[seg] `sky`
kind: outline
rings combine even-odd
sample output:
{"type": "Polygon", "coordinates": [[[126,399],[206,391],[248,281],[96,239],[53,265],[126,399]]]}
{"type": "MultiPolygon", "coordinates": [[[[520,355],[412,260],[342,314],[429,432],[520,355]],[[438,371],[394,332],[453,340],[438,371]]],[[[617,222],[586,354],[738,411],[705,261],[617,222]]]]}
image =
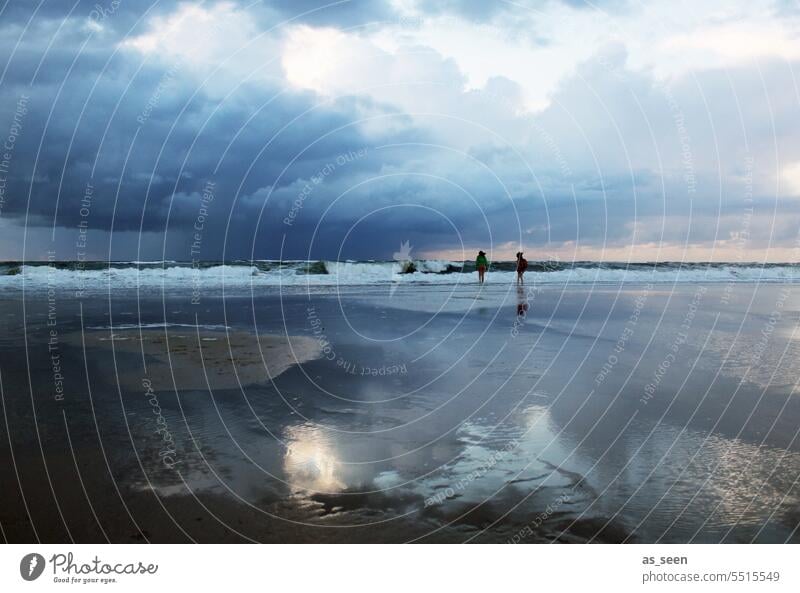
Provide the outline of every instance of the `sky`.
{"type": "Polygon", "coordinates": [[[417,258],[471,259],[482,248],[494,259],[509,259],[521,248],[529,259],[644,261],[799,261],[800,253],[800,90],[795,68],[800,62],[800,3],[781,0],[760,1],[402,0],[240,0],[189,2],[166,0],[0,0],[0,260],[389,259],[402,248],[417,258]]]}

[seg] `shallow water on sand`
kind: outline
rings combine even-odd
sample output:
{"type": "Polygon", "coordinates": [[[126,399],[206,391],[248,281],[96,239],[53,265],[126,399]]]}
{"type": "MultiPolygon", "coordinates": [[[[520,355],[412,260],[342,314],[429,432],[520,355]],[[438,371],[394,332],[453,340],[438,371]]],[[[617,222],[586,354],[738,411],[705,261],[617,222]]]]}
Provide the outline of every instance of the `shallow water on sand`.
{"type": "Polygon", "coordinates": [[[332,288],[308,294],[265,293],[203,298],[199,305],[179,294],[139,300],[129,291],[79,302],[64,296],[7,301],[0,306],[4,432],[0,437],[4,502],[0,517],[9,539],[83,540],[216,541],[800,541],[798,505],[800,403],[793,387],[798,375],[798,290],[790,286],[725,285],[534,287],[495,286],[332,288]],[[228,338],[247,334],[311,338],[319,349],[312,359],[257,376],[240,368],[243,358],[269,366],[290,350],[291,341],[259,349],[228,338]],[[164,332],[169,344],[163,354],[115,347],[115,339],[141,325],[164,332]],[[170,360],[183,382],[148,375],[148,365],[170,360]],[[225,382],[188,381],[212,368],[225,375],[225,382]],[[63,399],[56,392],[54,354],[63,380],[63,399]]]}

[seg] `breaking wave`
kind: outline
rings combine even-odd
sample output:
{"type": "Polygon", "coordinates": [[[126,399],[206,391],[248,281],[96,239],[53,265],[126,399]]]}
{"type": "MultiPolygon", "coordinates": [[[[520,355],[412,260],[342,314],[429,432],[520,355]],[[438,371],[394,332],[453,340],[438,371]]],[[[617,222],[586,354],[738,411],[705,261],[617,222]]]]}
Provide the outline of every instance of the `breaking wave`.
{"type": "MultiPolygon", "coordinates": [[[[11,262],[0,264],[0,288],[30,289],[54,287],[72,290],[102,290],[122,288],[157,289],[228,288],[256,286],[353,286],[383,284],[455,284],[473,281],[474,263],[442,260],[382,261],[259,261],[250,261],[190,263],[169,261],[157,262],[11,262]]],[[[800,278],[800,264],[782,264],[676,263],[672,262],[642,263],[529,261],[526,281],[545,284],[594,283],[717,283],[740,282],[794,283],[800,278]]],[[[507,283],[514,279],[515,262],[493,262],[486,280],[491,284],[507,283]]]]}

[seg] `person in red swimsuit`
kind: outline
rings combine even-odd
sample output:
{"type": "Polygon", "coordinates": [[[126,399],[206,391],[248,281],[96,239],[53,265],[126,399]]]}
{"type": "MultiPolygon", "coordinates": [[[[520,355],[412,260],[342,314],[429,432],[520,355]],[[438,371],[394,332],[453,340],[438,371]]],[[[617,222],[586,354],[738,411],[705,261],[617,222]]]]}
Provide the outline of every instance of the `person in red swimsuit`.
{"type": "Polygon", "coordinates": [[[523,252],[519,251],[516,255],[517,261],[517,265],[516,269],[517,273],[517,284],[524,284],[523,275],[527,268],[528,264],[527,260],[523,256],[523,252]]]}

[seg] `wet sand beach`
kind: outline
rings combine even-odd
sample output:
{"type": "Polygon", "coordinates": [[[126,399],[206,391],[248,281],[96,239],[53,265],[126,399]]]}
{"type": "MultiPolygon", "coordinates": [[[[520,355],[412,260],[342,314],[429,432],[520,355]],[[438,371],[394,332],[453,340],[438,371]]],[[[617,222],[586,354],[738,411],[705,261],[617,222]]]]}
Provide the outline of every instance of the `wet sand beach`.
{"type": "Polygon", "coordinates": [[[142,297],[120,291],[111,298],[77,300],[58,296],[54,302],[36,294],[0,303],[3,418],[0,427],[1,526],[8,542],[158,542],[768,542],[799,541],[800,404],[795,393],[799,348],[794,331],[800,311],[797,290],[789,285],[738,285],[733,296],[725,285],[611,285],[578,287],[448,286],[357,287],[205,297],[198,306],[180,292],[142,297]]]}
{"type": "Polygon", "coordinates": [[[193,327],[166,327],[162,328],[132,328],[83,331],[65,335],[62,343],[70,346],[85,348],[90,356],[96,351],[112,351],[122,354],[141,354],[142,369],[127,366],[117,367],[117,382],[126,389],[135,390],[145,378],[155,390],[213,390],[232,389],[246,385],[267,383],[296,364],[301,364],[320,356],[321,348],[318,342],[307,336],[288,337],[193,327]]]}

